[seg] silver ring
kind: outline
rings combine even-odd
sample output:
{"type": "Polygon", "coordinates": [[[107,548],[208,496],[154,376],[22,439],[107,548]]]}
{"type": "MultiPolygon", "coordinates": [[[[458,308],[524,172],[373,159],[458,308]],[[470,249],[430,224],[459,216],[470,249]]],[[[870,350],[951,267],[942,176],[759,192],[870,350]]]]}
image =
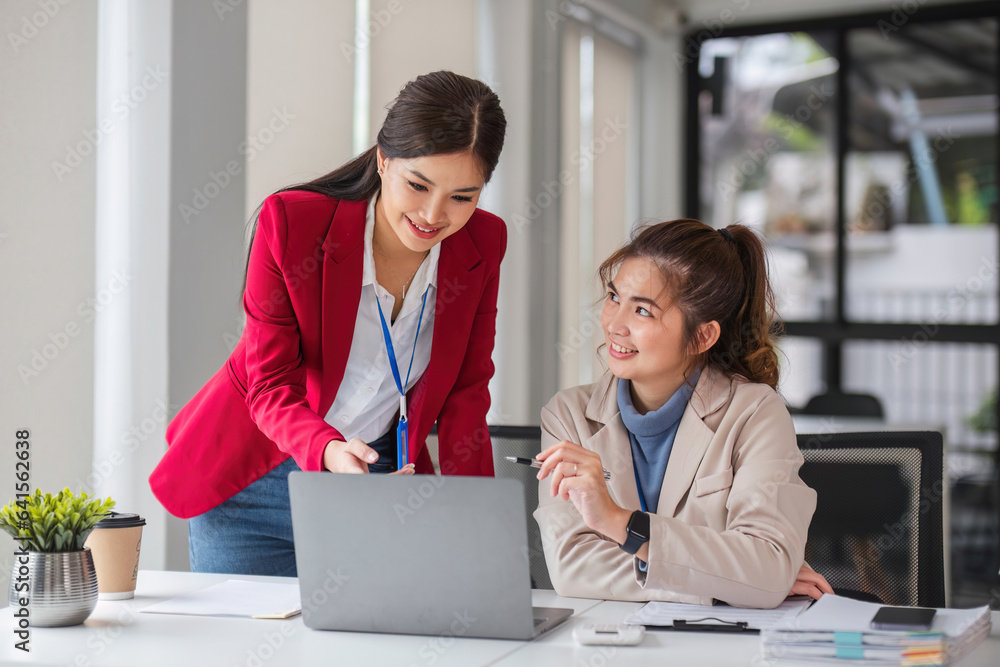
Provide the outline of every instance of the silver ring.
{"type": "Polygon", "coordinates": [[[575,463],[574,466],[574,472],[573,476],[577,476],[578,468],[578,464],[575,463]]]}

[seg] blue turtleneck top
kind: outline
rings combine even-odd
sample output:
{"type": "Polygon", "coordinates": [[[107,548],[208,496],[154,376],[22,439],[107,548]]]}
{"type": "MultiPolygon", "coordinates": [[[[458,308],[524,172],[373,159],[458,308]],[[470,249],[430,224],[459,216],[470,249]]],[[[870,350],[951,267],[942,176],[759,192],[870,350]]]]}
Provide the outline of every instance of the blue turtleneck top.
{"type": "Polygon", "coordinates": [[[680,421],[700,375],[700,368],[658,409],[640,415],[633,405],[630,390],[631,381],[620,379],[617,388],[617,400],[621,416],[630,437],[633,460],[640,484],[640,492],[648,511],[655,514],[666,468],[680,421]]]}

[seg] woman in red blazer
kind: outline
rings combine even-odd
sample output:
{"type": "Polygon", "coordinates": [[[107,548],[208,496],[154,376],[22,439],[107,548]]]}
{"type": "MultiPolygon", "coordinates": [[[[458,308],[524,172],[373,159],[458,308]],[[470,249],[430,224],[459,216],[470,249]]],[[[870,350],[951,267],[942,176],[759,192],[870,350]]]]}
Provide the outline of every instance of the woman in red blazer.
{"type": "Polygon", "coordinates": [[[328,175],[267,197],[261,208],[251,244],[244,292],[245,330],[229,360],[168,424],[168,450],[150,477],[151,489],[168,511],[189,521],[192,570],[234,573],[296,575],[287,485],[290,471],[434,473],[424,441],[433,425],[438,423],[440,468],[444,474],[493,475],[492,454],[486,422],[500,264],[507,244],[504,221],[475,207],[499,159],[507,124],[496,94],[481,82],[448,72],[434,72],[407,83],[389,111],[374,147],[328,175]],[[407,437],[399,441],[409,464],[397,466],[397,430],[401,393],[406,395],[407,437]],[[398,378],[391,371],[390,355],[397,360],[398,378]]]}

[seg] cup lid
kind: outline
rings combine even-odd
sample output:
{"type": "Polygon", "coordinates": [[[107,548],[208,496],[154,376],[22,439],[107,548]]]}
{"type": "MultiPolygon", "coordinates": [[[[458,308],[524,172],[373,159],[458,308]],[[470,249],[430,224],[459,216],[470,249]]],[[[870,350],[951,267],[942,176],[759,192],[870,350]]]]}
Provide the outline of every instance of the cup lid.
{"type": "Polygon", "coordinates": [[[112,511],[107,518],[103,519],[96,524],[94,528],[126,528],[145,525],[145,519],[134,513],[120,513],[112,511]]]}

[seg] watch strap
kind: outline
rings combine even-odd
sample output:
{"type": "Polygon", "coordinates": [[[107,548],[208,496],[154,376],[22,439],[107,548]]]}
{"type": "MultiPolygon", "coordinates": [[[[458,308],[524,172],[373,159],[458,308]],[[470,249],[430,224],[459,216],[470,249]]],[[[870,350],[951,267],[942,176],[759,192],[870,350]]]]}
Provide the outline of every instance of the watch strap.
{"type": "Polygon", "coordinates": [[[649,541],[650,537],[650,523],[648,514],[639,510],[637,510],[632,513],[627,526],[627,540],[619,547],[624,551],[632,555],[636,554],[643,544],[649,541]]]}

